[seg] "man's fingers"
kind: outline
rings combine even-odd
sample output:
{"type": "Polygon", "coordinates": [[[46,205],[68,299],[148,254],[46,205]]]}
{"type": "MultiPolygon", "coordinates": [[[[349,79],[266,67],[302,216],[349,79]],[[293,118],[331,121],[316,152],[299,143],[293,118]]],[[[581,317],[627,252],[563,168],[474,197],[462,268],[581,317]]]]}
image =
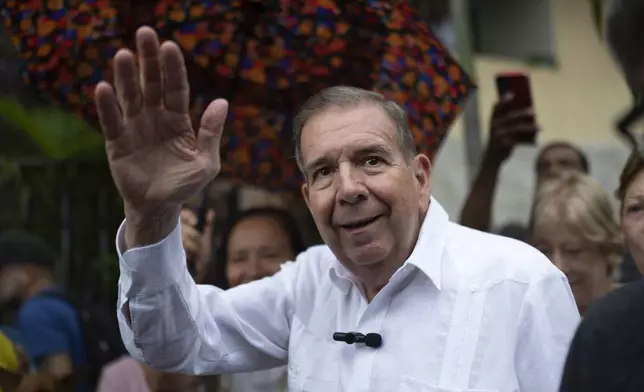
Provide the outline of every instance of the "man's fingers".
{"type": "Polygon", "coordinates": [[[142,108],[142,96],[140,88],[139,79],[134,56],[130,50],[123,49],[118,51],[114,59],[114,82],[119,104],[125,118],[130,118],[138,114],[142,108]]]}
{"type": "Polygon", "coordinates": [[[497,128],[495,133],[496,137],[501,139],[505,139],[509,138],[510,140],[521,139],[526,137],[526,135],[534,134],[539,131],[539,127],[533,123],[533,125],[527,124],[520,124],[514,126],[497,128]]]}
{"type": "Polygon", "coordinates": [[[187,72],[183,56],[181,50],[176,43],[170,41],[163,43],[160,49],[160,61],[162,73],[164,94],[163,95],[163,100],[166,110],[181,114],[187,114],[189,110],[189,98],[190,92],[187,72]]]}
{"type": "Polygon", "coordinates": [[[141,88],[145,105],[152,107],[161,107],[163,100],[163,89],[162,76],[160,62],[160,55],[159,40],[155,31],[149,27],[143,26],[136,31],[136,42],[140,65],[141,88]]]}
{"type": "Polygon", "coordinates": [[[204,113],[201,120],[200,127],[198,132],[197,143],[200,153],[206,155],[208,159],[218,165],[219,163],[219,152],[223,130],[228,110],[228,102],[222,99],[217,99],[209,104],[204,113]]]}
{"type": "Polygon", "coordinates": [[[114,89],[107,82],[100,82],[97,86],[95,92],[95,98],[100,125],[103,133],[106,140],[110,141],[116,139],[123,133],[124,129],[123,119],[118,104],[114,89]]]}
{"type": "Polygon", "coordinates": [[[530,109],[526,109],[524,110],[515,111],[493,118],[491,126],[492,128],[512,126],[518,124],[535,124],[535,116],[534,112],[530,109]]]}

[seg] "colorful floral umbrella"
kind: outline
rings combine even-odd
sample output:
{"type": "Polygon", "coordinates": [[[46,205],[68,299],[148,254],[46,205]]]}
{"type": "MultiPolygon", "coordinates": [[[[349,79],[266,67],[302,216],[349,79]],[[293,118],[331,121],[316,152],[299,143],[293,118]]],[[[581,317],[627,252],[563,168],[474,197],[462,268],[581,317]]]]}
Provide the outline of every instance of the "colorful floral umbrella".
{"type": "MultiPolygon", "coordinates": [[[[326,86],[345,84],[376,90],[395,100],[406,109],[419,149],[433,157],[473,86],[466,74],[404,0],[385,1],[367,0],[338,1],[324,0],[196,0],[188,1],[166,0],[132,2],[103,0],[0,0],[5,23],[25,64],[25,81],[51,96],[55,101],[90,119],[96,116],[92,101],[93,87],[102,79],[111,80],[111,59],[118,48],[131,45],[134,32],[140,24],[154,25],[162,38],[176,40],[184,51],[189,69],[194,102],[204,102],[216,97],[226,97],[232,102],[222,150],[222,174],[271,189],[298,189],[301,179],[293,155],[290,120],[303,100],[326,86]]],[[[197,116],[202,105],[195,104],[192,108],[197,116]]]]}

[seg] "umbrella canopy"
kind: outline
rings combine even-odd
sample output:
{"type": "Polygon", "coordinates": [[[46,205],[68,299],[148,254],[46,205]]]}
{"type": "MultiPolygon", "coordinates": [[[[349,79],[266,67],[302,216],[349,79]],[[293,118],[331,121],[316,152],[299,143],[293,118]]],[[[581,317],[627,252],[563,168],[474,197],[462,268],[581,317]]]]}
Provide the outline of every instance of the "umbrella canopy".
{"type": "MultiPolygon", "coordinates": [[[[467,75],[405,1],[354,0],[350,1],[312,0],[199,0],[185,1],[165,0],[137,2],[136,10],[126,1],[94,0],[82,1],[31,1],[0,0],[6,25],[25,64],[25,80],[61,104],[90,119],[96,116],[93,100],[93,87],[102,79],[111,80],[111,60],[117,49],[130,44],[136,27],[147,23],[155,27],[162,39],[175,39],[183,49],[188,64],[194,102],[203,102],[222,96],[232,102],[222,150],[222,174],[271,189],[298,189],[301,179],[293,154],[290,120],[304,100],[325,87],[341,84],[376,90],[393,99],[406,108],[419,150],[433,157],[473,86],[467,75]]],[[[201,104],[193,106],[194,115],[199,115],[201,104]]]]}

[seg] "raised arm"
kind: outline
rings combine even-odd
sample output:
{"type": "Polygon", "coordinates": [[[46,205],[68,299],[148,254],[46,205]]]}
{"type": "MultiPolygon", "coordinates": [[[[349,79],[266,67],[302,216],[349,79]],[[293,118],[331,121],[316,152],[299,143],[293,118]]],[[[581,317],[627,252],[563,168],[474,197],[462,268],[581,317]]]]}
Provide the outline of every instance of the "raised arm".
{"type": "Polygon", "coordinates": [[[135,357],[154,368],[161,370],[202,374],[250,371],[278,366],[286,363],[293,299],[294,284],[298,273],[298,263],[287,264],[276,276],[224,291],[213,286],[196,285],[186,267],[179,225],[166,238],[154,245],[130,250],[120,255],[121,277],[119,283],[118,317],[122,335],[128,351],[135,357]]]}
{"type": "Polygon", "coordinates": [[[291,294],[289,290],[297,274],[297,266],[287,268],[275,277],[225,292],[212,287],[197,287],[188,272],[178,224],[181,206],[204,188],[220,171],[220,141],[229,105],[223,100],[212,101],[205,111],[198,130],[193,129],[189,111],[189,87],[186,68],[181,51],[174,42],[164,42],[161,46],[155,32],[146,26],[137,30],[136,39],[139,68],[131,51],[121,49],[114,58],[114,87],[103,81],[96,88],[96,100],[101,127],[106,139],[106,150],[113,179],[123,199],[126,219],[117,236],[121,273],[119,288],[118,316],[122,335],[129,351],[135,356],[153,367],[163,370],[199,373],[242,371],[278,365],[286,361],[286,346],[288,341],[291,294]]]}
{"type": "Polygon", "coordinates": [[[508,97],[495,105],[490,122],[490,130],[488,144],[481,163],[479,171],[473,182],[460,215],[460,223],[465,226],[482,231],[492,231],[492,214],[494,198],[502,165],[510,155],[516,145],[525,139],[526,135],[533,135],[537,130],[532,109],[525,109],[519,110],[513,109],[511,97],[508,97]]]}

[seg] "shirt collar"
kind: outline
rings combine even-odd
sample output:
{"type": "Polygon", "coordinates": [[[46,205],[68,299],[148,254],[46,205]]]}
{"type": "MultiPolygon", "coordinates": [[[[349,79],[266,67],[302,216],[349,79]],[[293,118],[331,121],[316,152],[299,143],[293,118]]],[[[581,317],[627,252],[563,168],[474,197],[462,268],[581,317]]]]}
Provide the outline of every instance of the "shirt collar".
{"type": "Polygon", "coordinates": [[[417,242],[412,253],[406,262],[415,266],[425,274],[433,283],[440,290],[442,286],[442,259],[446,244],[449,219],[448,214],[432,196],[428,211],[422,224],[417,242]]]}
{"type": "MultiPolygon", "coordinates": [[[[412,253],[404,265],[410,264],[416,267],[426,275],[439,290],[442,288],[442,259],[447,237],[447,228],[449,221],[449,217],[447,213],[439,203],[432,197],[428,210],[421,227],[417,242],[412,253]]],[[[339,287],[344,290],[349,290],[352,281],[355,282],[355,278],[335,257],[329,272],[331,280],[339,287]]]]}

